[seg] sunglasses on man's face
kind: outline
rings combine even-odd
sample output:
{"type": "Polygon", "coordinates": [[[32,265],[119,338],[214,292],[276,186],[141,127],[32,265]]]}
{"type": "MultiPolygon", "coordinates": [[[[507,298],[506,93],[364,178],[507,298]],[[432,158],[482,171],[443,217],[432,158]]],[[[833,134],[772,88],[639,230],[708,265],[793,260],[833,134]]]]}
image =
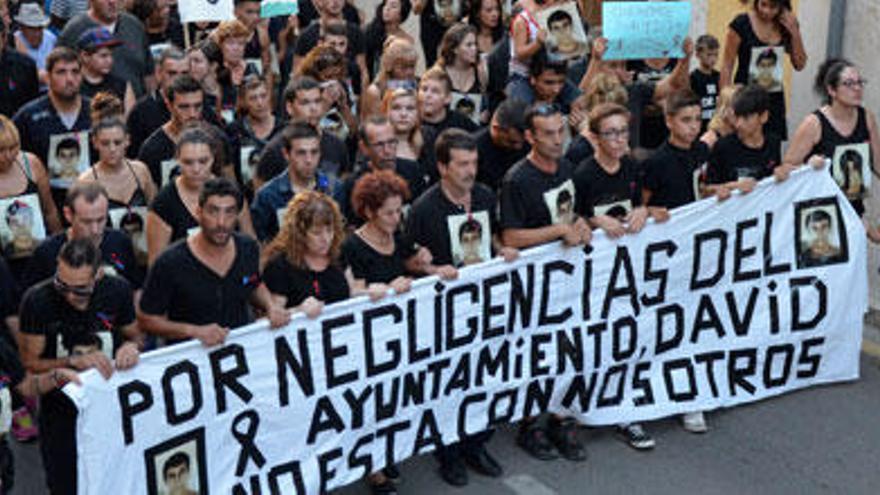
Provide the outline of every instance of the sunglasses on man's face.
{"type": "Polygon", "coordinates": [[[94,291],[94,282],[87,285],[74,286],[68,284],[62,280],[56,275],[53,280],[53,284],[56,290],[61,293],[68,293],[75,296],[82,297],[88,297],[92,295],[94,291]]]}

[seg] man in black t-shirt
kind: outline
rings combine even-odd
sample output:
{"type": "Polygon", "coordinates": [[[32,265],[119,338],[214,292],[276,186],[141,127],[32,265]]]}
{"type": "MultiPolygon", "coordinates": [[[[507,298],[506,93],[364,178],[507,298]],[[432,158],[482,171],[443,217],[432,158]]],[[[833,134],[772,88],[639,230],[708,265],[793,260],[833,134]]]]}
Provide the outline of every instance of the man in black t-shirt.
{"type": "Polygon", "coordinates": [[[407,182],[410,194],[409,201],[413,200],[423,193],[426,186],[425,174],[419,163],[412,160],[401,159],[396,156],[397,142],[392,124],[384,116],[372,116],[361,122],[359,133],[359,145],[362,155],[367,159],[336,190],[334,198],[347,222],[349,229],[362,225],[363,221],[355,212],[351,202],[351,195],[358,179],[366,173],[375,170],[393,170],[407,182]]]}
{"type": "Polygon", "coordinates": [[[750,85],[737,92],[731,105],[735,116],[735,132],[720,139],[712,149],[708,159],[707,180],[709,184],[706,189],[709,193],[724,192],[720,189],[739,189],[744,193],[750,192],[755,186],[756,182],[770,175],[781,162],[781,143],[778,137],[772,134],[765,134],[763,126],[769,120],[770,96],[763,88],[756,85],[750,85]]]}
{"type": "Polygon", "coordinates": [[[127,121],[130,142],[127,154],[131,159],[136,157],[144,141],[157,129],[170,119],[171,115],[165,103],[163,95],[171,84],[178,76],[189,73],[189,63],[184,53],[177,47],[171,46],[163,50],[155,66],[155,73],[158,89],[153,91],[139,99],[130,112],[127,121]]]}
{"type": "Polygon", "coordinates": [[[480,129],[475,136],[478,153],[478,162],[477,180],[497,192],[500,188],[502,179],[511,166],[522,159],[529,150],[524,138],[525,123],[523,118],[527,105],[519,99],[507,99],[496,110],[487,128],[480,129]]]}
{"type": "Polygon", "coordinates": [[[194,126],[200,126],[213,136],[218,146],[214,158],[220,168],[235,165],[240,158],[239,147],[240,143],[236,136],[228,136],[217,124],[214,113],[204,107],[204,91],[200,83],[188,74],[184,74],[175,79],[164,94],[166,107],[170,110],[170,119],[150,135],[141,146],[137,157],[148,166],[154,182],[161,187],[167,184],[170,179],[176,176],[179,168],[175,158],[177,141],[184,129],[194,126]]]}
{"type": "MultiPolygon", "coordinates": [[[[104,377],[109,377],[115,369],[129,369],[137,363],[139,354],[139,334],[135,320],[131,288],[125,280],[109,275],[104,275],[100,270],[101,257],[98,249],[90,239],[74,239],[64,244],[59,253],[55,275],[28,290],[23,298],[20,312],[22,362],[31,373],[41,373],[58,369],[84,370],[95,367],[104,377]],[[83,344],[89,345],[75,353],[73,349],[83,344]]],[[[54,494],[76,494],[77,490],[75,421],[77,409],[61,391],[53,391],[42,396],[40,416],[41,450],[49,491],[54,494]]]]}
{"type": "Polygon", "coordinates": [[[207,181],[201,191],[196,215],[200,228],[198,232],[169,246],[156,260],[149,271],[141,299],[138,320],[145,331],[163,338],[169,344],[196,338],[206,346],[218,345],[224,341],[230,330],[251,323],[251,304],[266,314],[272,327],[276,328],[287,323],[290,317],[288,312],[273,301],[260,276],[259,267],[259,247],[255,240],[234,232],[244,201],[237,187],[228,179],[220,178],[207,181]]]}
{"type": "Polygon", "coordinates": [[[22,288],[30,287],[52,276],[56,270],[58,253],[63,245],[71,239],[88,239],[95,247],[100,249],[104,273],[124,277],[133,288],[139,288],[143,280],[143,273],[136,261],[131,240],[121,231],[107,228],[108,208],[108,198],[106,190],[96,182],[80,182],[68,190],[63,211],[66,221],[70,224],[69,228],[42,241],[33,254],[22,282],[22,288]]]}
{"type": "MultiPolygon", "coordinates": [[[[500,202],[500,226],[504,245],[521,249],[561,239],[570,246],[588,243],[591,238],[591,231],[584,219],[579,217],[571,223],[565,222],[573,216],[559,210],[560,198],[570,197],[574,204],[573,166],[563,158],[564,118],[555,105],[537,104],[529,107],[525,116],[526,126],[525,137],[531,148],[529,154],[508,171],[503,181],[500,202]]],[[[586,459],[585,450],[576,437],[577,423],[574,418],[562,418],[553,414],[546,428],[539,426],[535,418],[526,418],[521,422],[517,443],[531,455],[542,460],[554,459],[557,455],[556,450],[567,459],[581,461],[586,459]]]]}
{"type": "MultiPolygon", "coordinates": [[[[294,79],[290,82],[284,92],[285,109],[291,120],[303,120],[319,129],[321,157],[319,169],[330,176],[337,177],[350,170],[348,153],[346,144],[340,139],[328,132],[320,132],[320,120],[324,113],[324,105],[321,86],[315,79],[305,76],[294,79]]],[[[283,172],[287,167],[288,163],[283,151],[285,146],[284,133],[279,131],[266,145],[260,155],[254,179],[255,190],[283,172]]]]}
{"type": "MultiPolygon", "coordinates": [[[[426,274],[453,275],[455,266],[461,266],[490,260],[494,243],[505,258],[512,261],[519,254],[514,248],[502,248],[491,233],[497,229],[496,196],[487,186],[475,182],[477,167],[477,147],[473,137],[459,129],[448,129],[439,135],[435,151],[441,179],[414,202],[407,220],[407,239],[426,247],[432,255],[432,265],[418,267],[426,274]]],[[[494,477],[501,476],[502,468],[486,449],[486,444],[493,434],[490,430],[472,434],[458,442],[440,449],[437,454],[442,478],[454,486],[462,486],[468,483],[465,462],[479,472],[494,477]]]]}

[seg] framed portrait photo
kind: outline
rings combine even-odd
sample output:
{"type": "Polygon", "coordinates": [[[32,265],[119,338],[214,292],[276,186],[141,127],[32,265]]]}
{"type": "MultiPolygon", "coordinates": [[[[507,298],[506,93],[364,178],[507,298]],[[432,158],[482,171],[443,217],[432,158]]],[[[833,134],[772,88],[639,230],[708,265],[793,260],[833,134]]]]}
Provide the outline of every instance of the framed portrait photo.
{"type": "Polygon", "coordinates": [[[147,477],[146,482],[148,495],[209,495],[204,432],[204,428],[199,428],[168,440],[146,450],[144,454],[147,477]]]}
{"type": "Polygon", "coordinates": [[[547,31],[548,35],[545,46],[549,58],[555,60],[568,60],[575,59],[585,56],[588,50],[587,36],[578,10],[575,2],[568,2],[551,8],[540,11],[536,16],[540,26],[547,31]]]}
{"type": "Polygon", "coordinates": [[[837,197],[833,196],[794,203],[795,230],[794,244],[796,249],[797,268],[802,268],[844,263],[848,260],[848,242],[837,197]]]}

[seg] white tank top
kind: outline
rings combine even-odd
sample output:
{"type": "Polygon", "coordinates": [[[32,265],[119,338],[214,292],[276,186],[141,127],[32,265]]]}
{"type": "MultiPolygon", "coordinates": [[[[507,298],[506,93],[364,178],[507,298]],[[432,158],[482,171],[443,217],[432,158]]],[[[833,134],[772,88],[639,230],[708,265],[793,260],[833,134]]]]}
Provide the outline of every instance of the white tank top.
{"type": "Polygon", "coordinates": [[[528,31],[528,43],[533,42],[537,37],[540,27],[538,23],[529,11],[522,9],[517,15],[511,23],[510,34],[511,34],[510,51],[510,59],[509,70],[510,74],[519,74],[528,77],[529,73],[528,63],[523,62],[518,59],[515,54],[515,45],[513,39],[513,26],[517,18],[525,20],[528,31]]]}

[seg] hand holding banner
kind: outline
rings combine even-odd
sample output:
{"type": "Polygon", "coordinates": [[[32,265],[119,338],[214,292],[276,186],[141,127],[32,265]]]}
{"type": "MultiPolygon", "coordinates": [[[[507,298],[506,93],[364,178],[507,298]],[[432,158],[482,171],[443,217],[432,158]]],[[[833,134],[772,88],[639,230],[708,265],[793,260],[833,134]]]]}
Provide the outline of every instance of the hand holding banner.
{"type": "Polygon", "coordinates": [[[691,16],[691,3],[685,1],[671,2],[638,2],[602,2],[602,34],[608,41],[607,50],[604,56],[604,60],[659,58],[679,58],[683,56],[682,44],[688,34],[691,16]]]}

